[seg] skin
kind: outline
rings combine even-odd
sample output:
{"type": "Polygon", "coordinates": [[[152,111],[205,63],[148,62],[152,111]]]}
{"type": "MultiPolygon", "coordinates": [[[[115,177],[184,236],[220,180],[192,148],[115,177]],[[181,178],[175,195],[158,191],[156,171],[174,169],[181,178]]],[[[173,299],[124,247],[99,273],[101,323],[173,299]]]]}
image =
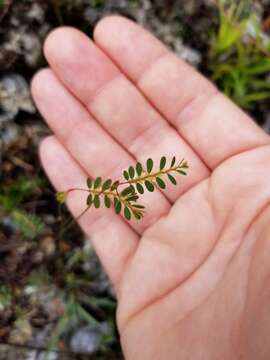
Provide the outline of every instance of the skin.
{"type": "MultiPolygon", "coordinates": [[[[93,42],[74,28],[61,28],[54,30],[47,39],[43,50],[51,68],[40,71],[32,81],[32,91],[36,104],[54,133],[41,144],[40,155],[45,169],[56,189],[61,191],[76,186],[85,186],[86,175],[118,178],[122,171],[137,160],[144,161],[151,156],[157,163],[162,155],[184,157],[191,164],[188,176],[179,178],[178,186],[144,195],[142,201],[149,211],[143,220],[127,222],[108,209],[90,210],[79,220],[82,227],[91,238],[97,252],[116,290],[118,301],[117,321],[125,358],[130,360],[143,359],[255,360],[269,359],[270,303],[269,279],[270,275],[270,185],[270,139],[250,118],[215,89],[211,83],[170,52],[155,38],[137,25],[124,18],[114,16],[103,19],[96,27],[93,42]]],[[[85,193],[72,193],[68,200],[69,209],[76,217],[85,205],[85,193]]]]}

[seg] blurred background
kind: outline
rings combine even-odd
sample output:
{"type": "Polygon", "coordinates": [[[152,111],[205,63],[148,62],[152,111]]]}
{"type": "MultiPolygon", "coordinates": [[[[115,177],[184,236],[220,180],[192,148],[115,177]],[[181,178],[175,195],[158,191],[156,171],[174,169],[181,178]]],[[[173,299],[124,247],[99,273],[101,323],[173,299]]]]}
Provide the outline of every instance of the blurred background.
{"type": "Polygon", "coordinates": [[[53,29],[62,25],[76,26],[91,37],[93,29],[98,20],[109,14],[119,14],[129,17],[149,29],[181,57],[198,69],[209,78],[236,103],[252,115],[256,122],[270,133],[270,0],[217,1],[211,0],[6,0],[0,0],[0,360],[122,359],[118,336],[115,326],[115,299],[113,290],[98,261],[88,240],[71,220],[67,210],[57,205],[54,192],[41,168],[37,151],[40,140],[50,133],[32,102],[29,90],[29,84],[34,73],[46,65],[42,52],[42,44],[47,34],[53,29]]]}

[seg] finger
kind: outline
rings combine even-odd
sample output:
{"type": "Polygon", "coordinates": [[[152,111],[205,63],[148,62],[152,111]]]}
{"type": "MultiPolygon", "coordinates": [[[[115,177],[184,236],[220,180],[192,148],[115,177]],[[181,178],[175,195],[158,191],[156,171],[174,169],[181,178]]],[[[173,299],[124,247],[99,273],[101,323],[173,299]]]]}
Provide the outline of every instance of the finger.
{"type": "Polygon", "coordinates": [[[120,144],[137,159],[144,162],[149,156],[157,162],[162,155],[170,157],[177,155],[179,159],[184,157],[191,163],[192,171],[179,188],[171,186],[165,194],[172,202],[182,193],[208,175],[208,170],[194,152],[173,129],[145,99],[142,95],[126,77],[122,75],[112,62],[83,34],[76,30],[68,28],[62,28],[55,31],[48,37],[45,47],[45,54],[54,71],[61,80],[88,108],[95,118],[120,144]],[[61,42],[61,52],[59,52],[59,42],[61,42]]]}
{"type": "MultiPolygon", "coordinates": [[[[134,163],[134,159],[103,129],[99,125],[90,115],[86,110],[68,91],[58,80],[51,70],[45,69],[37,74],[32,82],[32,91],[34,99],[45,119],[56,135],[74,158],[78,162],[88,175],[92,177],[102,176],[104,179],[109,178],[116,180],[121,178],[123,169],[127,168],[134,163]]],[[[142,195],[140,202],[146,206],[147,212],[142,220],[132,220],[128,223],[140,234],[153,223],[162,216],[168,213],[170,204],[166,198],[159,192],[149,193],[142,195]]]]}
{"type": "MultiPolygon", "coordinates": [[[[130,258],[134,253],[138,243],[138,235],[118,216],[108,209],[101,208],[97,210],[92,208],[80,218],[79,222],[82,228],[91,239],[99,257],[113,284],[117,287],[120,278],[125,270],[125,265],[130,258]]],[[[42,143],[40,149],[40,155],[42,163],[50,179],[57,190],[60,191],[73,187],[75,182],[79,186],[84,186],[86,174],[82,170],[56,138],[52,136],[45,139],[42,143]]],[[[69,195],[67,202],[68,206],[75,218],[85,209],[85,194],[81,192],[74,192],[69,195]]]]}
{"type": "Polygon", "coordinates": [[[167,118],[204,161],[212,169],[229,157],[236,154],[268,143],[270,138],[244,113],[228,99],[216,90],[212,84],[192,68],[170,52],[164,45],[153,36],[131,21],[117,16],[112,16],[104,19],[96,27],[94,37],[96,42],[117,65],[138,87],[163,116],[167,118]]]}

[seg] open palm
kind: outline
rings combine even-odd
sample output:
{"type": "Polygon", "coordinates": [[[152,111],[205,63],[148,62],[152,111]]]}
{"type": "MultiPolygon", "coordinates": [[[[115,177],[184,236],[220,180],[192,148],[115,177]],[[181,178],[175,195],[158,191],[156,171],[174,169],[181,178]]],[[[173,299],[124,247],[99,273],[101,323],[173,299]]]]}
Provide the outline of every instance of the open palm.
{"type": "MultiPolygon", "coordinates": [[[[128,222],[108,209],[90,210],[80,220],[81,226],[91,237],[97,252],[116,289],[118,300],[118,325],[126,359],[200,359],[205,360],[270,359],[268,335],[270,330],[269,278],[270,274],[270,185],[270,138],[246,115],[215,89],[213,85],[170,52],[155,38],[129,20],[119,17],[108,17],[99,23],[95,31],[93,42],[74,28],[60,28],[50,34],[45,44],[45,54],[51,68],[38,73],[32,83],[33,96],[41,112],[55,134],[44,141],[41,147],[41,158],[47,172],[58,191],[84,185],[86,176],[118,178],[122,171],[137,160],[144,161],[149,157],[157,161],[163,156],[185,158],[190,164],[189,176],[180,179],[178,187],[171,186],[164,194],[158,190],[144,195],[142,201],[149,211],[143,220],[128,222]]],[[[84,194],[72,192],[67,203],[75,216],[79,214],[85,202],[84,194]]]]}

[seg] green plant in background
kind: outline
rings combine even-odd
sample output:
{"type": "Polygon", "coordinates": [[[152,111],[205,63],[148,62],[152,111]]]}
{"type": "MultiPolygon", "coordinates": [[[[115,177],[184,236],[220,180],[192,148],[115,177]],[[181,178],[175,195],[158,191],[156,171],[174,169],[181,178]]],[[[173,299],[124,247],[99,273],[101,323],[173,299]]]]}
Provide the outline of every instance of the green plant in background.
{"type": "Polygon", "coordinates": [[[267,78],[270,70],[270,40],[263,36],[260,22],[253,14],[245,14],[245,6],[246,2],[232,2],[218,1],[219,15],[219,25],[217,31],[212,33],[211,38],[211,46],[208,67],[212,78],[220,88],[224,92],[235,102],[242,107],[246,109],[251,109],[257,101],[270,99],[270,82],[267,78]],[[253,34],[248,34],[251,27],[253,34]]]}
{"type": "Polygon", "coordinates": [[[28,213],[26,211],[20,210],[13,210],[11,213],[12,218],[14,222],[19,228],[22,235],[27,239],[33,239],[37,236],[44,230],[45,226],[44,224],[40,218],[34,214],[28,213]]]}
{"type": "Polygon", "coordinates": [[[27,282],[28,285],[34,287],[39,288],[44,287],[51,286],[53,280],[50,275],[46,270],[33,270],[28,277],[27,282]]]}
{"type": "Polygon", "coordinates": [[[72,188],[64,192],[58,192],[56,196],[58,201],[62,204],[66,199],[68,194],[73,191],[86,191],[88,194],[86,202],[87,203],[87,207],[80,216],[86,212],[92,205],[96,208],[101,207],[101,197],[103,197],[104,206],[108,208],[113,207],[117,215],[120,214],[122,210],[124,215],[127,220],[131,220],[132,217],[140,221],[144,215],[145,211],[145,207],[137,202],[140,196],[146,191],[153,192],[156,186],[163,190],[167,187],[163,177],[165,177],[174,185],[178,184],[173,174],[187,175],[188,163],[183,158],[178,164],[176,161],[176,156],[173,157],[168,166],[166,166],[167,160],[165,156],[160,159],[159,168],[155,170],[153,161],[150,157],[146,162],[146,171],[140,162],[137,163],[135,167],[131,166],[123,172],[123,180],[117,180],[113,182],[111,179],[102,180],[102,178],[98,177],[93,180],[89,178],[87,180],[87,189],[72,188]],[[122,186],[126,186],[122,191],[118,188],[122,186]]]}
{"type": "Polygon", "coordinates": [[[12,292],[10,288],[6,286],[0,286],[0,311],[2,311],[4,310],[11,305],[12,299],[12,292]]]}
{"type": "Polygon", "coordinates": [[[90,5],[95,8],[97,8],[103,6],[104,6],[105,0],[89,0],[90,5]]]}
{"type": "Polygon", "coordinates": [[[7,215],[11,217],[14,223],[18,228],[22,235],[27,239],[33,239],[43,231],[45,225],[40,218],[36,215],[28,212],[23,209],[23,202],[27,200],[37,192],[41,183],[41,179],[37,178],[30,179],[22,176],[20,177],[9,185],[0,184],[0,215],[2,216],[7,215]]]}
{"type": "MultiPolygon", "coordinates": [[[[61,265],[63,273],[62,286],[62,297],[64,306],[64,310],[55,327],[48,350],[50,352],[64,336],[72,333],[72,331],[80,326],[85,325],[100,326],[100,321],[96,319],[95,315],[96,309],[100,316],[104,309],[108,315],[108,310],[113,315],[116,307],[115,303],[116,302],[105,297],[100,298],[92,294],[91,283],[91,276],[88,269],[83,270],[83,265],[92,260],[93,252],[90,248],[85,247],[75,249],[72,254],[68,254],[66,258],[61,260],[61,265]]],[[[111,325],[106,333],[104,333],[103,346],[106,347],[106,345],[114,341],[114,330],[113,321],[105,320],[111,325]]]]}

